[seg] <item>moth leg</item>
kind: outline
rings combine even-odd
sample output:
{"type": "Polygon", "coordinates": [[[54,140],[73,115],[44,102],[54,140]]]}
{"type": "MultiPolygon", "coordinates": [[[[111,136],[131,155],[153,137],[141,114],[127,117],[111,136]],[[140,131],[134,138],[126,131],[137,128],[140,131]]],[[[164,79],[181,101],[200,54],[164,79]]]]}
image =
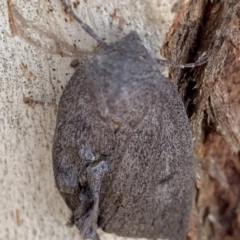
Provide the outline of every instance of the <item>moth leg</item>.
{"type": "Polygon", "coordinates": [[[104,175],[108,168],[107,164],[105,161],[101,161],[95,165],[87,167],[87,178],[90,190],[91,190],[93,202],[89,210],[82,215],[80,214],[81,216],[75,223],[81,234],[84,240],[85,239],[100,240],[99,239],[97,232],[97,225],[98,215],[99,205],[100,191],[102,182],[104,175]]]}
{"type": "Polygon", "coordinates": [[[172,67],[184,69],[185,68],[192,68],[203,65],[203,64],[207,63],[208,57],[207,53],[205,52],[203,52],[199,58],[195,62],[191,63],[182,64],[172,63],[165,60],[159,59],[157,59],[157,62],[161,65],[166,66],[170,66],[172,67]]]}

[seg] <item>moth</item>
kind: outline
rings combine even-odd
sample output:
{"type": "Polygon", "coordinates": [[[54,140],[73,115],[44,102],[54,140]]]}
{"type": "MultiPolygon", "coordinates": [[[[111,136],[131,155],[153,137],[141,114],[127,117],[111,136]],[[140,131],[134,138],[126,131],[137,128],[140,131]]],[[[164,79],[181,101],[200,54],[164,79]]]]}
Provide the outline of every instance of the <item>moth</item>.
{"type": "Polygon", "coordinates": [[[118,41],[108,44],[101,40],[88,25],[82,22],[64,0],[61,0],[65,10],[77,20],[85,31],[99,43],[99,49],[89,60],[78,67],[65,88],[60,99],[52,152],[54,175],[57,189],[72,213],[68,225],[75,225],[78,229],[82,239],[99,240],[97,232],[98,227],[109,233],[113,233],[124,237],[147,238],[167,238],[173,240],[183,240],[186,235],[191,207],[194,178],[192,140],[188,120],[183,103],[173,83],[161,73],[158,61],[152,57],[144,46],[138,34],[134,30],[118,41]]]}

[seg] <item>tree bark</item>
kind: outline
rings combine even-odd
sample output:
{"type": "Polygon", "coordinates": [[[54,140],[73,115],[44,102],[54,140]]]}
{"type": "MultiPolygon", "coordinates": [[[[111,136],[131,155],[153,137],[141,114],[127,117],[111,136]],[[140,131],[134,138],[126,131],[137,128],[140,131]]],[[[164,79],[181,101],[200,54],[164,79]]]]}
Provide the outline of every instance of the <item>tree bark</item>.
{"type": "MultiPolygon", "coordinates": [[[[60,1],[38,0],[2,0],[0,6],[0,93],[0,134],[1,138],[0,149],[0,176],[1,192],[0,207],[1,211],[0,218],[0,240],[28,239],[51,240],[79,239],[79,234],[75,228],[69,228],[65,226],[70,214],[68,209],[55,188],[52,167],[51,151],[58,101],[63,89],[73,73],[75,69],[69,66],[72,60],[77,58],[82,62],[93,52],[97,45],[95,41],[85,33],[77,23],[65,13],[60,1]]],[[[124,36],[132,30],[136,30],[142,38],[146,46],[153,56],[159,57],[161,44],[166,33],[170,26],[173,15],[171,8],[174,1],[140,0],[136,1],[128,0],[121,1],[117,0],[76,0],[72,1],[76,14],[89,24],[100,37],[110,43],[124,36]]],[[[101,239],[112,239],[117,237],[114,235],[101,233],[101,239]]]]}
{"type": "Polygon", "coordinates": [[[170,75],[177,85],[185,104],[192,129],[195,146],[196,160],[196,196],[193,203],[194,207],[190,226],[188,239],[234,240],[240,239],[240,207],[239,203],[240,197],[240,163],[239,159],[240,141],[240,113],[239,109],[240,97],[239,93],[240,73],[239,67],[240,25],[240,4],[239,0],[215,1],[195,0],[185,4],[181,4],[181,9],[176,16],[164,44],[162,51],[163,55],[173,62],[191,62],[197,59],[198,55],[204,52],[208,54],[208,63],[190,70],[170,69],[170,75]]]}
{"type": "MultiPolygon", "coordinates": [[[[169,76],[176,84],[185,103],[193,134],[196,159],[195,165],[196,173],[196,194],[193,200],[193,209],[189,230],[188,239],[231,240],[240,239],[240,222],[239,211],[240,186],[239,135],[240,112],[239,105],[240,101],[239,86],[240,81],[239,58],[240,34],[240,2],[236,0],[193,0],[189,1],[161,0],[126,0],[122,1],[114,0],[76,0],[73,5],[77,14],[108,42],[113,42],[127,34],[131,30],[136,30],[153,56],[160,58],[160,48],[167,32],[161,54],[172,62],[186,63],[195,61],[204,51],[209,55],[207,64],[191,69],[170,69],[169,76]],[[174,12],[176,13],[173,25],[172,20],[174,12]]],[[[74,65],[69,66],[72,60],[77,58],[82,62],[93,52],[96,45],[95,41],[85,34],[78,24],[65,13],[59,1],[37,0],[5,0],[0,6],[0,79],[0,113],[0,134],[1,138],[0,151],[1,168],[0,172],[1,194],[0,207],[3,211],[0,215],[0,239],[59,239],[79,239],[78,231],[65,227],[69,212],[54,186],[51,159],[52,136],[54,131],[58,101],[64,87],[74,71],[74,65]]],[[[117,236],[101,233],[101,239],[113,239],[117,236]]]]}

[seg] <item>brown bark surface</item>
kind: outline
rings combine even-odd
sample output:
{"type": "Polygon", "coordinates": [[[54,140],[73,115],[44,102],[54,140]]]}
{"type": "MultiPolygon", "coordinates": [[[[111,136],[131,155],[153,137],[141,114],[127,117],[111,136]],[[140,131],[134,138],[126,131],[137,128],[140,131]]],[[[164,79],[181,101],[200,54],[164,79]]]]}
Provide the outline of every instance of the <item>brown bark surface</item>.
{"type": "Polygon", "coordinates": [[[240,120],[240,35],[240,0],[234,0],[218,1],[194,0],[180,6],[173,25],[168,34],[161,52],[169,61],[183,63],[194,62],[201,53],[205,52],[209,55],[207,64],[191,69],[183,69],[175,68],[170,70],[170,76],[177,85],[185,103],[193,133],[196,156],[196,195],[193,205],[192,217],[189,228],[188,239],[227,240],[240,240],[240,234],[240,120]]]}

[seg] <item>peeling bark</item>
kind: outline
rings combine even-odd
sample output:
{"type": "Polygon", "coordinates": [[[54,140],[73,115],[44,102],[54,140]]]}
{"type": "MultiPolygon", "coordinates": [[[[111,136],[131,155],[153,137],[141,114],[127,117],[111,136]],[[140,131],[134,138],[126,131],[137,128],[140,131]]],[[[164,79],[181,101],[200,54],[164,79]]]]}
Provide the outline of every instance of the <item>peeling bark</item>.
{"type": "Polygon", "coordinates": [[[174,22],[166,38],[162,51],[163,55],[172,62],[191,62],[197,59],[197,56],[204,52],[209,55],[207,64],[190,70],[170,69],[169,75],[177,85],[180,93],[183,97],[190,121],[193,134],[196,153],[196,177],[196,195],[189,232],[189,239],[209,239],[213,240],[232,239],[240,239],[240,208],[239,204],[240,196],[240,157],[239,153],[240,147],[240,97],[239,93],[240,73],[239,63],[240,29],[240,4],[239,0],[218,1],[196,0],[180,4],[180,10],[176,15],[174,22]]]}

